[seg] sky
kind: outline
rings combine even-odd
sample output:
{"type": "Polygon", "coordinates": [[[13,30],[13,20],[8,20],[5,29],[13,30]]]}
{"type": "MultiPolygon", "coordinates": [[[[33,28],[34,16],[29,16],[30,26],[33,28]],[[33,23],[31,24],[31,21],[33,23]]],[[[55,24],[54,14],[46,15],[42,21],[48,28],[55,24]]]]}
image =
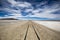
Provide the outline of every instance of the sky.
{"type": "Polygon", "coordinates": [[[12,18],[21,19],[26,20],[24,19],[31,20],[60,20],[60,0],[0,0],[0,19],[5,18],[12,18]]]}

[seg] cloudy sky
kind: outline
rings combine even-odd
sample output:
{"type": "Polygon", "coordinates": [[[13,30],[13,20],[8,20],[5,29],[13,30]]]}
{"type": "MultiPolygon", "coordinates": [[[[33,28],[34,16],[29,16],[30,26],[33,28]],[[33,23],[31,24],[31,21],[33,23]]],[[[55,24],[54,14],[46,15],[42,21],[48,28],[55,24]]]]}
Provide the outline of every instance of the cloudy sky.
{"type": "Polygon", "coordinates": [[[28,19],[37,20],[60,20],[60,0],[0,0],[0,19],[3,18],[12,18],[21,19],[25,19],[30,20],[28,19]]]}

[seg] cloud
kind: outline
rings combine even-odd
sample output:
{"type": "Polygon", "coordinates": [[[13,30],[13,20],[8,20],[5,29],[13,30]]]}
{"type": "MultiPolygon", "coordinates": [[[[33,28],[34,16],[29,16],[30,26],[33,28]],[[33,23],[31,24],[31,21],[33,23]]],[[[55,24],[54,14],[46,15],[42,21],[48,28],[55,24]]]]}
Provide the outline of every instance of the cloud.
{"type": "Polygon", "coordinates": [[[13,8],[14,6],[18,7],[22,7],[22,8],[26,7],[30,7],[32,5],[30,3],[26,2],[17,2],[14,0],[9,0],[7,1],[12,4],[11,5],[13,8]]]}
{"type": "MultiPolygon", "coordinates": [[[[52,19],[59,18],[60,16],[60,14],[58,13],[55,14],[53,13],[60,10],[60,5],[58,4],[54,4],[51,6],[46,5],[42,4],[43,5],[45,5],[43,7],[45,8],[38,8],[32,11],[32,13],[33,13],[35,14],[31,16],[30,14],[31,17],[37,16],[36,17],[46,18],[50,18],[52,19]]],[[[41,5],[40,4],[40,6],[41,6],[41,5]]]]}
{"type": "Polygon", "coordinates": [[[0,10],[5,10],[9,12],[10,13],[12,14],[9,14],[13,16],[4,15],[6,16],[4,17],[0,17],[1,18],[7,18],[8,16],[8,18],[12,17],[12,18],[25,17],[36,17],[45,18],[49,18],[53,19],[58,18],[60,17],[60,14],[56,13],[58,14],[53,14],[57,11],[60,10],[60,4],[59,3],[55,3],[50,5],[47,5],[48,2],[47,1],[43,2],[39,2],[41,3],[34,5],[37,7],[32,6],[32,3],[31,3],[24,1],[25,2],[21,1],[10,0],[6,0],[11,4],[9,7],[5,8],[0,8],[0,10]],[[44,8],[41,8],[42,7],[44,8]]]}

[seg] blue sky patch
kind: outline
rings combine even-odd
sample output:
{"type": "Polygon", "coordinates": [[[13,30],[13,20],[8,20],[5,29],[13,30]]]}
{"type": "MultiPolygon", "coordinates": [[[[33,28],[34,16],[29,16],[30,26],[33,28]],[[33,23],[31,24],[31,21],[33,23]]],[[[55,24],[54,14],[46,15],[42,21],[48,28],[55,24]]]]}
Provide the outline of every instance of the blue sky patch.
{"type": "Polygon", "coordinates": [[[34,20],[32,19],[37,20],[52,20],[52,19],[56,20],[57,17],[57,20],[60,20],[60,0],[1,0],[0,3],[0,18],[8,18],[12,17],[13,18],[19,19],[23,17],[25,18],[23,19],[27,18],[25,19],[31,19],[34,20]],[[8,17],[6,17],[6,16],[7,16],[8,17]]]}

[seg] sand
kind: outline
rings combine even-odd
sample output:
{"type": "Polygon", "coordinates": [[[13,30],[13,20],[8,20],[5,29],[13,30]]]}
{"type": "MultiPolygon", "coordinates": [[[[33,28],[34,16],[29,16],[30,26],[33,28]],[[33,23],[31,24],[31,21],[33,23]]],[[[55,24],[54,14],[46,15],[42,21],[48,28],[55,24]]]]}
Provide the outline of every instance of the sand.
{"type": "MultiPolygon", "coordinates": [[[[53,29],[49,28],[44,25],[37,23],[34,21],[28,21],[14,20],[0,20],[0,40],[60,40],[60,32],[53,29]]],[[[42,22],[44,21],[40,21],[38,22],[42,22]]],[[[51,26],[53,27],[52,24],[51,26]]],[[[46,22],[45,21],[45,23],[46,23],[46,22]]]]}

